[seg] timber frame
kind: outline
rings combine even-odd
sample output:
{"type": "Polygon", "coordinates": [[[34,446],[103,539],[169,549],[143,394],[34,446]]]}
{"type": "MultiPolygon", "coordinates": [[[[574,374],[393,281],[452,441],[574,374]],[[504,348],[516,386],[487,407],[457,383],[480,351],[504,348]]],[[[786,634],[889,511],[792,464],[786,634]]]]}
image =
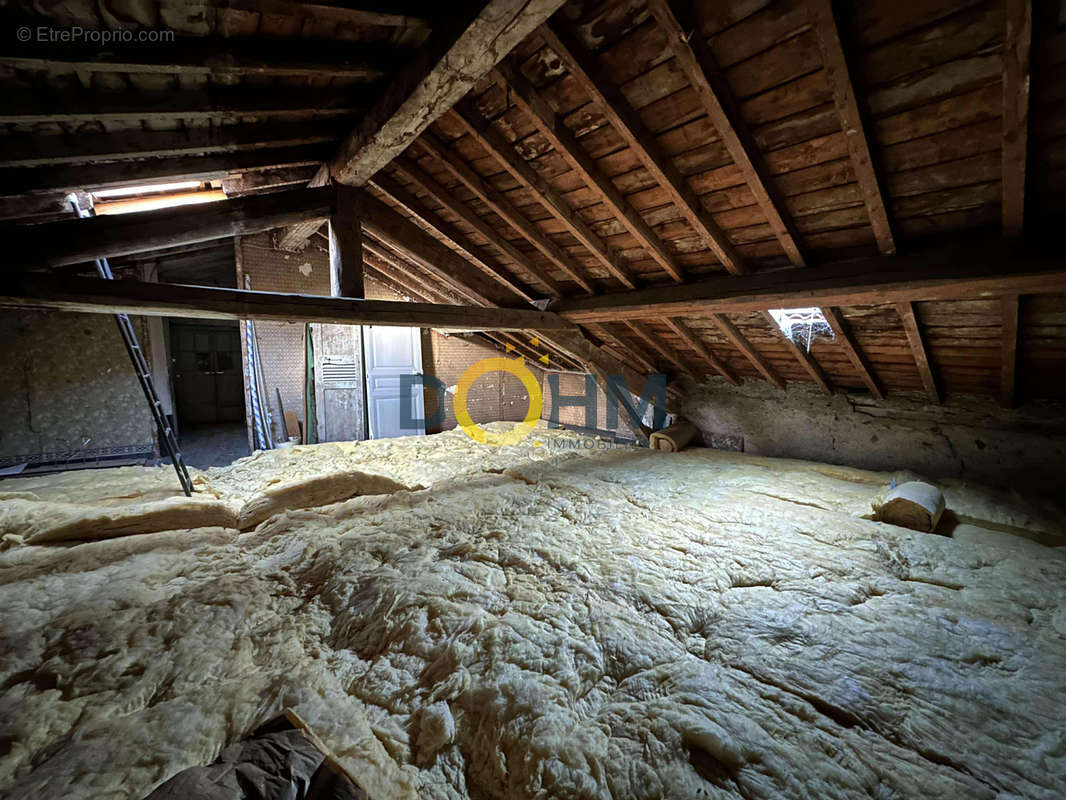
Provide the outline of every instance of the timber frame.
{"type": "MultiPolygon", "coordinates": [[[[623,15],[619,2],[464,3],[445,16],[413,3],[392,13],[273,0],[270,13],[328,33],[273,49],[267,17],[259,21],[261,36],[223,42],[219,28],[181,46],[101,54],[75,48],[47,56],[26,47],[0,55],[13,74],[181,77],[203,81],[195,91],[75,93],[65,84],[50,97],[11,87],[0,121],[10,127],[0,163],[10,282],[1,303],[58,307],[185,307],[199,313],[286,313],[265,297],[123,287],[110,295],[86,283],[81,301],[40,269],[76,275],[92,257],[190,259],[214,240],[272,229],[282,247],[297,248],[318,232],[330,249],[334,298],[319,310],[353,319],[373,311],[362,298],[367,279],[410,297],[410,324],[479,330],[509,352],[535,357],[518,331],[555,330],[541,337],[562,369],[626,370],[632,384],[651,369],[699,380],[706,376],[868,392],[876,399],[909,390],[936,404],[957,393],[994,395],[1008,408],[1029,397],[1066,397],[1066,347],[1066,285],[1053,234],[1066,211],[1066,112],[1061,101],[1066,34],[1050,0],[1007,0],[1002,5],[943,0],[910,8],[879,0],[851,8],[825,0],[762,4],[645,0],[623,15]],[[171,180],[205,181],[231,198],[225,202],[109,218],[70,221],[64,194],[171,180]],[[786,337],[768,312],[784,308],[819,308],[833,333],[800,342],[786,337]],[[349,48],[340,28],[357,32],[364,46],[349,48]],[[202,57],[216,48],[231,54],[224,64],[202,57]]],[[[290,313],[303,320],[314,304],[295,298],[290,313]]]]}

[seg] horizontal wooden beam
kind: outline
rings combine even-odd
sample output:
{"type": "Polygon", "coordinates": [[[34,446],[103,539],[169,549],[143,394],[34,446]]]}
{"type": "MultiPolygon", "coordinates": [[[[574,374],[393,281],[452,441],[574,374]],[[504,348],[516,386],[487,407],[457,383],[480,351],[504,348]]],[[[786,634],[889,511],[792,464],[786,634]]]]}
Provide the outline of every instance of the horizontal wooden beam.
{"type": "Polygon", "coordinates": [[[0,307],[31,307],[90,313],[129,313],[153,316],[174,316],[237,320],[307,321],[328,323],[420,327],[448,330],[529,330],[577,333],[577,327],[555,314],[525,308],[507,309],[351,299],[130,281],[26,273],[8,277],[0,291],[0,307]]]}
{"type": "Polygon", "coordinates": [[[0,235],[5,243],[7,271],[64,266],[123,255],[259,232],[311,218],[328,218],[332,212],[334,194],[331,186],[317,189],[300,189],[199,205],[93,218],[64,220],[36,225],[12,225],[0,227],[0,235]]]}
{"type": "Polygon", "coordinates": [[[85,91],[77,92],[7,92],[0,114],[0,122],[24,124],[48,122],[60,123],[107,122],[150,119],[154,121],[203,120],[239,120],[250,116],[277,118],[325,117],[345,117],[354,114],[363,103],[349,91],[307,89],[291,93],[240,87],[240,92],[230,88],[214,88],[199,90],[110,93],[85,91]]]}
{"type": "Polygon", "coordinates": [[[381,2],[306,3],[295,0],[211,0],[210,5],[217,8],[225,8],[257,13],[264,13],[301,19],[307,26],[329,22],[360,26],[395,28],[407,31],[424,34],[428,29],[430,22],[423,13],[408,13],[401,4],[381,2]]]}
{"type": "Polygon", "coordinates": [[[790,268],[740,276],[723,276],[679,286],[670,286],[598,296],[567,299],[550,306],[575,322],[608,321],[662,316],[695,315],[787,308],[842,306],[933,300],[983,299],[1009,294],[1042,294],[1066,292],[1066,268],[1060,255],[1009,250],[999,239],[901,256],[867,258],[799,270],[790,268]]]}
{"type": "Polygon", "coordinates": [[[117,47],[72,43],[49,47],[33,41],[0,51],[0,65],[14,69],[46,70],[52,73],[73,72],[102,72],[199,77],[326,77],[365,81],[375,80],[395,68],[397,50],[366,42],[354,49],[349,42],[297,39],[287,41],[282,49],[269,40],[232,37],[217,39],[202,37],[182,37],[180,42],[130,43],[117,47]]]}
{"type": "Polygon", "coordinates": [[[278,149],[266,149],[199,156],[190,155],[92,164],[0,168],[0,193],[11,195],[133,186],[152,183],[223,179],[235,172],[315,165],[329,152],[330,145],[326,143],[278,149]]]}
{"type": "Polygon", "coordinates": [[[325,120],[317,123],[304,121],[187,128],[180,130],[126,130],[107,133],[92,133],[37,135],[24,134],[7,136],[0,154],[0,167],[37,166],[103,161],[108,161],[238,152],[247,150],[284,148],[338,141],[341,134],[337,123],[325,120]]]}

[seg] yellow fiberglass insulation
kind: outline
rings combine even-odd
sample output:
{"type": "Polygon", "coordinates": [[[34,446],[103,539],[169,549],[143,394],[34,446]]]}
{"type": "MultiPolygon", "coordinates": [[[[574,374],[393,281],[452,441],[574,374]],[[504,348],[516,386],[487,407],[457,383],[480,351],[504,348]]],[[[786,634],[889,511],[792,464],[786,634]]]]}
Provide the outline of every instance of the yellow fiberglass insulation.
{"type": "MultiPolygon", "coordinates": [[[[17,524],[0,559],[0,754],[0,795],[7,797],[138,798],[186,767],[210,763],[224,748],[289,706],[307,720],[373,800],[400,798],[1060,798],[1066,794],[1066,551],[1028,542],[1014,549],[993,536],[949,537],[906,530],[864,518],[892,475],[695,449],[672,453],[606,446],[574,434],[538,430],[532,439],[508,448],[481,447],[455,431],[435,436],[268,452],[196,476],[205,503],[221,503],[234,515],[258,498],[286,497],[292,484],[344,473],[341,503],[330,493],[314,495],[312,508],[264,507],[270,516],[249,533],[227,524],[122,536],[72,545],[18,544],[17,524]],[[371,484],[350,481],[352,472],[375,476],[371,484]]],[[[58,503],[144,514],[134,492],[121,501],[104,473],[99,496],[70,477],[3,482],[0,506],[58,503]]],[[[1026,517],[988,501],[978,516],[997,530],[1026,517]]],[[[166,501],[151,469],[143,503],[166,501]]],[[[971,528],[977,512],[953,509],[971,528]]]]}

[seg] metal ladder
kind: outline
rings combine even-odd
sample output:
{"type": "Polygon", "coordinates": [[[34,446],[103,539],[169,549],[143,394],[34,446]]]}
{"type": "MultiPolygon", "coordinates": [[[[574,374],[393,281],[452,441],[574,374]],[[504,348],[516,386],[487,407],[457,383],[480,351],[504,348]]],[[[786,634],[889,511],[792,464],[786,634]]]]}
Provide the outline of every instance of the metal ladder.
{"type": "MultiPolygon", "coordinates": [[[[114,316],[136,374],[158,429],[162,448],[170,458],[185,495],[190,497],[193,491],[192,482],[172,428],[167,420],[161,403],[156,392],[149,368],[128,315],[124,313],[119,313],[114,316]]],[[[112,281],[114,276],[106,259],[96,259],[95,266],[100,277],[112,281]]],[[[79,217],[88,216],[88,212],[81,209],[76,200],[72,202],[79,217]]]]}

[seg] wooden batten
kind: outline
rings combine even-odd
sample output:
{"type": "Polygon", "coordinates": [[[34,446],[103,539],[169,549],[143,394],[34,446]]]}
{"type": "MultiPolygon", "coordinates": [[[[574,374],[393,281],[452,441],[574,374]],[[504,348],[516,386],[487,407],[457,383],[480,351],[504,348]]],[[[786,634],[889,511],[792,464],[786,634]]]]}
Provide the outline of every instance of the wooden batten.
{"type": "Polygon", "coordinates": [[[785,389],[785,382],[725,314],[713,314],[711,319],[720,331],[768,381],[779,389],[785,389]]]}

